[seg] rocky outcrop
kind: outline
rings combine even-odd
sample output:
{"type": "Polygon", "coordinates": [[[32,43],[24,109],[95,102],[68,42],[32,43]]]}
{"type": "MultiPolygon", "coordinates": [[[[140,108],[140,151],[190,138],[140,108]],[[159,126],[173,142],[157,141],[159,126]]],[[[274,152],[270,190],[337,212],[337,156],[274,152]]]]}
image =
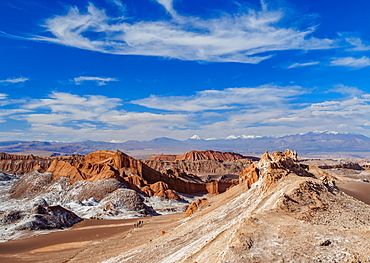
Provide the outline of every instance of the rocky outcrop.
{"type": "Polygon", "coordinates": [[[187,208],[185,217],[189,217],[190,216],[199,209],[203,207],[208,201],[208,199],[206,198],[200,198],[202,199],[198,199],[190,204],[191,205],[187,208]]]}
{"type": "Polygon", "coordinates": [[[297,157],[297,153],[287,149],[284,153],[280,152],[274,152],[270,154],[266,151],[261,157],[260,161],[252,164],[246,167],[240,175],[238,180],[242,183],[245,183],[246,187],[246,190],[250,189],[253,184],[259,180],[262,174],[264,175],[266,182],[265,188],[266,187],[281,179],[281,178],[293,173],[300,176],[314,177],[315,176],[308,172],[309,165],[300,164],[297,157]]]}
{"type": "Polygon", "coordinates": [[[11,210],[11,209],[5,212],[0,215],[0,226],[6,226],[5,230],[13,229],[17,231],[24,230],[34,230],[51,229],[69,227],[73,225],[78,222],[82,221],[82,219],[72,212],[65,208],[59,205],[49,206],[43,199],[43,202],[40,202],[31,208],[24,211],[11,210]]]}
{"type": "Polygon", "coordinates": [[[151,186],[145,186],[141,188],[142,191],[149,196],[156,196],[164,198],[169,198],[177,200],[181,200],[181,198],[176,192],[169,188],[167,184],[161,181],[159,181],[155,183],[150,185],[151,186]]]}
{"type": "Polygon", "coordinates": [[[245,183],[246,187],[246,190],[248,190],[251,188],[252,184],[258,181],[259,179],[259,171],[255,164],[250,164],[252,165],[247,166],[239,176],[239,178],[240,182],[245,183]]]}
{"type": "Polygon", "coordinates": [[[43,207],[39,205],[34,209],[32,214],[24,218],[24,222],[17,226],[17,230],[32,230],[51,229],[69,227],[83,220],[72,212],[59,205],[43,207]]]}
{"type": "Polygon", "coordinates": [[[144,204],[143,198],[138,195],[135,191],[129,189],[125,189],[121,188],[113,192],[104,198],[101,202],[104,206],[104,210],[108,213],[115,215],[119,214],[122,209],[130,211],[134,211],[137,212],[143,216],[155,215],[155,211],[151,208],[144,204]]]}
{"type": "Polygon", "coordinates": [[[49,157],[40,157],[32,155],[13,155],[4,153],[0,153],[0,171],[10,174],[14,174],[18,175],[25,174],[32,171],[36,169],[42,172],[46,171],[46,170],[54,160],[62,160],[69,163],[76,161],[82,161],[84,157],[82,155],[78,155],[74,154],[69,156],[49,157]]]}

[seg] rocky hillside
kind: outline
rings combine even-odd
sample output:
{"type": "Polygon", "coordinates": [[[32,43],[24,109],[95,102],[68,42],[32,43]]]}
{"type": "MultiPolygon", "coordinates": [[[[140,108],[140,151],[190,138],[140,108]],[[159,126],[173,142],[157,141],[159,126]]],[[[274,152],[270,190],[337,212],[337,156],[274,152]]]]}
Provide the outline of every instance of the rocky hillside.
{"type": "Polygon", "coordinates": [[[154,155],[147,160],[169,161],[190,161],[209,160],[222,161],[229,162],[247,158],[247,157],[244,156],[240,154],[232,152],[223,152],[208,150],[204,151],[192,151],[179,155],[154,155]]]}
{"type": "Polygon", "coordinates": [[[205,181],[210,181],[213,179],[219,180],[223,178],[233,177],[237,178],[238,175],[243,171],[245,164],[237,162],[223,162],[212,160],[184,161],[169,161],[147,160],[143,160],[143,162],[152,168],[163,173],[169,173],[176,174],[181,177],[196,181],[202,180],[205,181]]]}
{"type": "Polygon", "coordinates": [[[236,178],[244,168],[245,165],[250,164],[260,158],[255,157],[246,157],[237,153],[229,152],[221,152],[208,150],[206,151],[192,151],[179,155],[154,155],[148,159],[142,161],[152,168],[163,173],[172,173],[180,175],[183,177],[192,177],[192,181],[200,178],[194,178],[194,175],[199,176],[205,181],[219,180],[225,178],[236,178]]]}
{"type": "Polygon", "coordinates": [[[370,257],[370,206],[347,195],[339,190],[336,185],[339,182],[349,180],[323,170],[298,163],[296,152],[288,151],[282,152],[265,153],[259,162],[247,166],[240,176],[240,185],[234,187],[224,193],[198,203],[198,211],[193,207],[192,215],[183,220],[179,227],[173,229],[168,233],[105,262],[250,262],[366,262],[370,257]]]}

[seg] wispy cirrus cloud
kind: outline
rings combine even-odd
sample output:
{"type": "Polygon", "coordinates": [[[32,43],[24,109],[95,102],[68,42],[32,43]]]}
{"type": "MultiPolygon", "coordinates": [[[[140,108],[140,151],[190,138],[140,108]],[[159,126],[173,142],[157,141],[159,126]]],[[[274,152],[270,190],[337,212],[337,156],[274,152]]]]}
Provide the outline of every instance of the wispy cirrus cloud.
{"type": "Polygon", "coordinates": [[[342,66],[359,69],[359,68],[363,68],[369,66],[370,66],[370,58],[366,56],[362,56],[361,58],[347,57],[333,58],[331,62],[331,65],[334,66],[342,66]]]}
{"type": "Polygon", "coordinates": [[[21,77],[17,78],[9,78],[4,80],[0,80],[0,83],[8,83],[6,84],[13,83],[20,83],[25,82],[29,80],[29,78],[21,77]]]}
{"type": "Polygon", "coordinates": [[[117,81],[119,80],[115,78],[99,77],[85,76],[81,76],[73,79],[76,85],[80,85],[82,82],[89,81],[96,82],[98,86],[103,86],[107,84],[107,82],[117,81]]]}
{"type": "Polygon", "coordinates": [[[292,97],[306,93],[301,87],[296,86],[282,87],[271,85],[264,85],[259,87],[251,88],[246,87],[240,88],[229,88],[222,90],[206,90],[198,92],[192,96],[173,96],[161,97],[153,95],[147,98],[131,101],[131,103],[147,107],[148,108],[165,110],[170,111],[184,111],[193,112],[209,110],[224,110],[233,109],[240,106],[249,107],[259,105],[276,104],[288,101],[292,97]]]}
{"type": "Polygon", "coordinates": [[[321,63],[317,61],[313,62],[309,62],[301,63],[295,63],[289,66],[288,65],[288,69],[300,67],[304,67],[308,66],[317,65],[321,63]]]}
{"type": "Polygon", "coordinates": [[[335,85],[335,87],[327,91],[330,92],[341,93],[341,94],[350,96],[351,97],[361,96],[364,92],[358,88],[356,87],[347,86],[342,84],[337,84],[339,85],[335,85]]]}
{"type": "Polygon", "coordinates": [[[281,25],[284,15],[283,11],[269,10],[264,3],[262,10],[249,9],[235,14],[223,14],[216,18],[205,19],[198,17],[178,15],[172,4],[172,0],[156,0],[173,17],[164,21],[163,17],[155,21],[136,21],[128,17],[119,19],[107,15],[105,10],[99,9],[90,3],[86,11],[82,11],[75,7],[71,7],[67,14],[55,16],[46,20],[44,27],[53,37],[39,35],[29,39],[40,41],[45,41],[77,48],[119,55],[134,55],[155,56],[185,60],[216,62],[235,62],[256,64],[273,56],[265,52],[276,52],[286,50],[311,50],[332,48],[334,40],[315,38],[312,34],[316,31],[314,27],[298,29],[293,26],[281,25]]]}
{"type": "Polygon", "coordinates": [[[344,39],[346,40],[346,41],[353,46],[353,47],[348,50],[350,51],[369,51],[370,49],[370,45],[365,44],[361,38],[357,37],[348,37],[344,39]]]}

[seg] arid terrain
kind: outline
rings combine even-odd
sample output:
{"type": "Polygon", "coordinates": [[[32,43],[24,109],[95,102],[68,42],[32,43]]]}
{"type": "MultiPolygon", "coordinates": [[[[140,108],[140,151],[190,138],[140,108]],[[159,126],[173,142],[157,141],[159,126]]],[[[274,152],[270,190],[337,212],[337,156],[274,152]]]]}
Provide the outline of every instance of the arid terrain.
{"type": "Polygon", "coordinates": [[[283,152],[266,153],[259,157],[244,156],[230,152],[204,151],[194,151],[177,155],[156,155],[144,160],[135,159],[119,151],[96,151],[85,156],[53,157],[19,156],[3,154],[0,161],[1,175],[1,196],[2,200],[0,220],[3,240],[0,244],[0,262],[330,262],[370,262],[370,175],[366,160],[360,159],[298,159],[297,153],[287,150],[283,152]]]}

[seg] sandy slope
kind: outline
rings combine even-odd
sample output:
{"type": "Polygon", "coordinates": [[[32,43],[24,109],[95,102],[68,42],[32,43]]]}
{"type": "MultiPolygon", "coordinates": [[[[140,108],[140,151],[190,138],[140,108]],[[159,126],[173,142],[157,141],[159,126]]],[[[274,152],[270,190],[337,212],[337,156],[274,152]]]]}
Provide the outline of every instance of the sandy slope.
{"type": "Polygon", "coordinates": [[[354,181],[353,181],[342,184],[340,184],[339,187],[343,192],[356,198],[357,199],[362,201],[369,205],[370,205],[370,183],[354,181]]]}
{"type": "Polygon", "coordinates": [[[38,236],[27,239],[11,241],[4,243],[0,243],[0,262],[48,262],[52,263],[65,262],[100,262],[105,259],[116,256],[123,252],[162,235],[162,231],[167,232],[184,217],[184,213],[173,214],[155,217],[118,220],[86,220],[75,225],[70,230],[55,232],[45,235],[38,236]],[[133,225],[140,221],[144,222],[138,228],[133,225]]]}

